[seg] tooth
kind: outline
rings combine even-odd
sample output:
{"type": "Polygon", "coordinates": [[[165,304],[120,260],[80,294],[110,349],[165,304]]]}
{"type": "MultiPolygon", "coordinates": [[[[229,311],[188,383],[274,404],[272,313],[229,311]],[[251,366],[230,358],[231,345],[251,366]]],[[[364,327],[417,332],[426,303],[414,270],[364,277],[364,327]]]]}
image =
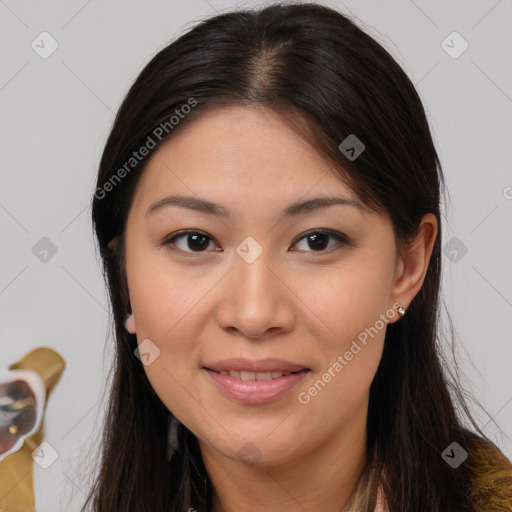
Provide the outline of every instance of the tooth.
{"type": "Polygon", "coordinates": [[[239,379],[244,381],[255,380],[263,380],[263,381],[275,379],[292,374],[294,372],[286,371],[259,372],[231,370],[229,371],[225,370],[221,370],[219,373],[223,375],[228,375],[234,378],[239,379]]]}
{"type": "Polygon", "coordinates": [[[265,380],[272,380],[272,372],[257,372],[256,375],[256,380],[260,381],[265,380]]]}

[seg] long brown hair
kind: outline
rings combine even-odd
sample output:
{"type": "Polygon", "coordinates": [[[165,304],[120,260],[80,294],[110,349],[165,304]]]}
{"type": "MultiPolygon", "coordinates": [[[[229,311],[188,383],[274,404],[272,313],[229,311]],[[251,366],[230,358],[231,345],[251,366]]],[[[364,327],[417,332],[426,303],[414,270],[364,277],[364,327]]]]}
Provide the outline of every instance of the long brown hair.
{"type": "Polygon", "coordinates": [[[381,362],[371,386],[367,426],[368,461],[353,501],[362,512],[374,509],[378,487],[382,488],[389,511],[475,511],[471,498],[469,463],[453,469],[442,458],[443,451],[454,441],[470,453],[476,437],[465,429],[454,404],[472,421],[457,384],[448,380],[439,348],[439,293],[441,270],[441,232],[440,195],[443,184],[442,172],[422,103],[411,81],[387,51],[346,16],[318,4],[274,4],[261,9],[225,13],[205,20],[157,53],[134,81],[118,112],[102,156],[92,206],[92,216],[109,292],[114,322],[116,350],[98,474],[83,511],[91,505],[96,512],[210,510],[212,489],[195,436],[181,423],[175,431],[174,445],[168,438],[173,416],[154,392],[134,351],[138,340],[124,329],[125,316],[131,311],[124,268],[124,229],[133,194],[149,157],[162,144],[207,109],[233,105],[260,105],[277,113],[308,139],[370,208],[389,212],[399,244],[415,236],[421,217],[429,211],[436,216],[440,228],[424,283],[402,320],[388,326],[381,362]],[[358,159],[348,159],[337,146],[352,133],[366,145],[358,159]],[[135,163],[130,160],[136,150],[152,141],[149,155],[135,163]],[[183,114],[174,127],[170,120],[177,110],[183,114]],[[174,455],[168,461],[167,449],[174,448],[174,455]]]}

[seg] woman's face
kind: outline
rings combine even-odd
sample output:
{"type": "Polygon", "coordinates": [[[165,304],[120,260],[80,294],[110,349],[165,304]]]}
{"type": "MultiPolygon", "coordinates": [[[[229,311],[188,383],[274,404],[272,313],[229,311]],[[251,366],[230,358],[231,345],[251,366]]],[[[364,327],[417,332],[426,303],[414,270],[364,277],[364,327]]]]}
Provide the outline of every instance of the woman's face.
{"type": "Polygon", "coordinates": [[[165,144],[153,155],[140,181],[129,214],[126,231],[126,267],[131,305],[146,373],[161,401],[196,435],[202,445],[228,458],[269,465],[290,461],[313,450],[342,433],[364,432],[369,388],[381,356],[387,320],[396,321],[393,304],[401,299],[395,285],[402,268],[390,219],[365,209],[351,190],[335,176],[316,151],[274,114],[257,108],[222,108],[201,115],[165,144]],[[280,376],[279,371],[288,368],[301,373],[280,376]],[[239,362],[223,363],[227,359],[244,359],[248,367],[239,362]],[[235,373],[253,368],[268,372],[235,373]],[[223,370],[235,370],[228,375],[213,372],[223,370]],[[324,199],[342,199],[329,204],[324,199]]]}

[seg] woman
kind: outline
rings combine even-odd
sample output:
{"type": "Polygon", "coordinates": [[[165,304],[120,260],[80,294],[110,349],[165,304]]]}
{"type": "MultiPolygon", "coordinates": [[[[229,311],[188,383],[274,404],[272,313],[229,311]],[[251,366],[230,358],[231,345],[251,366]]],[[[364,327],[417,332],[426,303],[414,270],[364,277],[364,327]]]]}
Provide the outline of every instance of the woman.
{"type": "Polygon", "coordinates": [[[404,72],[384,49],[342,14],[315,4],[290,4],[219,15],[203,22],[159,52],[143,70],[121,105],[102,157],[93,204],[93,219],[113,308],[117,351],[98,478],[87,502],[95,511],[230,511],[234,510],[397,511],[503,511],[512,509],[512,471],[510,463],[488,439],[463,427],[471,420],[460,391],[448,382],[438,349],[439,290],[441,266],[440,166],[420,99],[404,72]]]}

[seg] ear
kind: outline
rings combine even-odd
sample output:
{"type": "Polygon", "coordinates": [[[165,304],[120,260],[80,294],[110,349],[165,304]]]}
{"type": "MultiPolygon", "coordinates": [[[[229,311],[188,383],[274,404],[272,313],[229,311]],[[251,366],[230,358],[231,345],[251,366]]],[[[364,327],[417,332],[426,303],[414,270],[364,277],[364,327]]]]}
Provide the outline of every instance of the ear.
{"type": "Polygon", "coordinates": [[[125,323],[125,327],[127,331],[131,334],[135,334],[136,332],[136,326],[134,316],[135,315],[131,314],[126,318],[125,323]]]}
{"type": "MultiPolygon", "coordinates": [[[[397,302],[401,304],[405,310],[422,287],[429,264],[438,230],[438,225],[436,217],[431,213],[427,213],[422,218],[417,235],[407,245],[403,247],[402,254],[398,257],[396,269],[395,280],[392,292],[392,302],[397,302]]],[[[398,315],[389,323],[392,323],[399,318],[398,315]]]]}
{"type": "Polygon", "coordinates": [[[109,252],[113,254],[117,252],[118,248],[118,237],[115,237],[111,239],[107,245],[107,248],[109,252]]]}

